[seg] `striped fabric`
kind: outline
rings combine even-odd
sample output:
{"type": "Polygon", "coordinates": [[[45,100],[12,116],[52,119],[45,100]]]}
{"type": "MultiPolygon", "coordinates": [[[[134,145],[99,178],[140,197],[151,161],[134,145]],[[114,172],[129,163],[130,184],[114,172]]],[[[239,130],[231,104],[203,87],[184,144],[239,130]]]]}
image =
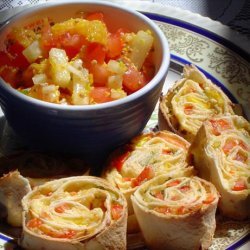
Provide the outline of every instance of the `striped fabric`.
{"type": "Polygon", "coordinates": [[[15,7],[24,5],[29,4],[34,4],[39,2],[41,0],[0,0],[0,11],[10,9],[8,8],[13,8],[15,7]]]}
{"type": "Polygon", "coordinates": [[[250,40],[250,1],[245,1],[245,3],[242,8],[238,15],[231,21],[228,24],[231,28],[238,31],[243,34],[247,35],[247,36],[250,40]]]}

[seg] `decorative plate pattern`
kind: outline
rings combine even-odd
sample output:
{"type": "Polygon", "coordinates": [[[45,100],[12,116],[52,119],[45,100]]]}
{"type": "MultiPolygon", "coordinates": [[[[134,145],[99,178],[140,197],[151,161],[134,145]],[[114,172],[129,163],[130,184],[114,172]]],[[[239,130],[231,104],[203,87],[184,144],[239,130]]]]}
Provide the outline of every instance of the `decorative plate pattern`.
{"type": "MultiPolygon", "coordinates": [[[[220,86],[233,102],[241,104],[248,119],[250,119],[250,66],[249,41],[217,22],[193,13],[179,9],[145,2],[142,3],[134,2],[132,7],[130,2],[123,1],[122,3],[138,10],[156,22],[162,30],[168,39],[171,52],[171,63],[170,70],[165,83],[163,93],[180,77],[183,65],[187,63],[193,63],[211,79],[215,83],[220,86]]],[[[212,246],[208,249],[212,250],[219,249],[234,249],[239,247],[248,242],[250,237],[250,221],[239,222],[230,220],[217,215],[217,227],[212,246]]],[[[16,141],[9,129],[5,126],[1,142],[5,141],[6,145],[13,149],[20,149],[20,141],[16,141]]],[[[146,249],[141,234],[128,235],[128,249],[146,249]]],[[[14,248],[9,237],[0,233],[0,249],[12,249],[14,248]]],[[[158,111],[158,104],[147,125],[145,129],[157,129],[158,111]]],[[[2,151],[6,150],[2,147],[2,151]]],[[[0,155],[4,153],[0,151],[0,155]]]]}

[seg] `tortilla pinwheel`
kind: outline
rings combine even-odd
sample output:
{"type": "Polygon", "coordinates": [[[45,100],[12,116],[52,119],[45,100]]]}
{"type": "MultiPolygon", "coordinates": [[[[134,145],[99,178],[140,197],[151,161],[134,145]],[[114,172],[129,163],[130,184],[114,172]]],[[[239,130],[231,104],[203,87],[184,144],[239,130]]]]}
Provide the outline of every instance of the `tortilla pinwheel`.
{"type": "Polygon", "coordinates": [[[211,118],[204,122],[197,135],[190,149],[191,153],[193,154],[194,164],[198,171],[198,173],[201,177],[210,181],[214,184],[221,195],[219,206],[221,213],[234,219],[245,219],[250,218],[250,123],[241,116],[234,115],[232,116],[219,116],[211,118]]]}
{"type": "Polygon", "coordinates": [[[201,72],[193,65],[185,65],[184,68],[183,78],[176,82],[174,85],[165,95],[161,96],[159,111],[159,127],[161,130],[166,129],[170,130],[180,135],[190,142],[192,142],[203,121],[214,115],[223,114],[234,114],[232,102],[229,99],[220,88],[213,83],[201,72]]]}
{"type": "Polygon", "coordinates": [[[112,185],[116,187],[124,194],[127,199],[128,205],[128,212],[129,216],[128,221],[128,231],[131,232],[139,231],[134,222],[133,211],[130,196],[142,183],[158,175],[173,172],[185,175],[193,175],[193,167],[189,167],[189,158],[188,151],[190,143],[181,137],[169,131],[160,131],[155,133],[151,132],[140,135],[136,137],[129,143],[123,147],[115,151],[111,156],[107,167],[104,172],[103,177],[109,181],[112,185]]]}
{"type": "Polygon", "coordinates": [[[215,214],[219,197],[218,193],[213,184],[198,177],[173,177],[168,174],[164,174],[156,177],[140,186],[131,197],[134,210],[147,246],[151,249],[178,249],[185,250],[206,249],[211,245],[216,225],[215,214]]]}
{"type": "Polygon", "coordinates": [[[126,249],[127,206],[125,197],[116,189],[111,186],[104,180],[98,177],[84,176],[79,176],[75,177],[70,177],[48,182],[45,184],[37,187],[23,198],[22,203],[24,211],[23,214],[23,234],[20,240],[20,245],[26,249],[62,249],[66,250],[70,249],[126,249]]]}

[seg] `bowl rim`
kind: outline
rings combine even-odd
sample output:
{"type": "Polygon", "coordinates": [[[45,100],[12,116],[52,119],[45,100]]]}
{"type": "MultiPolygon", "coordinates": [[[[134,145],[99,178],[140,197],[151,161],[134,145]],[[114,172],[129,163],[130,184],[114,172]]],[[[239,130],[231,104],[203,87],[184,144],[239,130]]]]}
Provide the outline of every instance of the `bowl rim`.
{"type": "Polygon", "coordinates": [[[30,7],[20,12],[9,19],[0,29],[0,33],[6,29],[11,24],[15,21],[24,16],[28,15],[34,11],[38,11],[42,9],[65,5],[88,4],[95,4],[102,5],[110,7],[124,11],[128,13],[136,16],[141,19],[151,27],[157,35],[162,48],[163,48],[162,58],[160,66],[155,76],[147,84],[137,91],[130,95],[120,99],[108,102],[98,104],[86,105],[69,105],[57,104],[44,101],[31,97],[25,95],[21,93],[12,87],[8,84],[0,77],[0,87],[6,91],[11,95],[17,99],[20,99],[26,103],[31,104],[35,106],[39,106],[39,108],[59,110],[63,110],[67,111],[72,110],[78,111],[83,110],[93,110],[93,111],[102,109],[113,108],[124,105],[128,103],[132,102],[141,97],[142,97],[149,91],[156,86],[162,81],[165,80],[170,64],[170,51],[168,42],[166,37],[159,27],[150,19],[143,14],[138,11],[127,6],[122,6],[115,2],[109,2],[101,0],[96,0],[92,1],[86,0],[71,0],[73,1],[66,0],[62,0],[59,2],[44,2],[30,7]]]}

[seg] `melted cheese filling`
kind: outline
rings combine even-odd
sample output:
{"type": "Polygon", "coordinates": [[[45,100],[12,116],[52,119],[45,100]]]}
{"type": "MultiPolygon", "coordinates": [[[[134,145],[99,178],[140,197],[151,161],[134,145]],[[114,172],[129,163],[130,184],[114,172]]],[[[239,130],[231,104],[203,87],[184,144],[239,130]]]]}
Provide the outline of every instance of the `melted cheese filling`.
{"type": "Polygon", "coordinates": [[[236,119],[240,119],[240,117],[231,118],[224,118],[227,124],[225,128],[218,126],[216,127],[216,131],[214,131],[215,127],[211,126],[210,129],[210,133],[209,142],[207,148],[207,152],[217,160],[216,164],[220,175],[223,180],[223,184],[226,189],[235,191],[250,190],[250,129],[250,125],[241,121],[237,122],[236,119]]]}
{"type": "Polygon", "coordinates": [[[222,114],[229,111],[223,93],[221,93],[210,84],[202,85],[192,80],[186,80],[182,87],[176,93],[171,102],[173,112],[179,122],[181,130],[187,131],[194,135],[195,135],[202,124],[207,118],[217,114],[222,114]]]}
{"type": "Polygon", "coordinates": [[[218,195],[215,188],[210,183],[206,182],[201,179],[197,177],[181,177],[172,179],[163,175],[150,181],[146,183],[137,190],[135,194],[135,197],[139,204],[147,210],[166,215],[180,215],[189,214],[201,209],[211,203],[218,199],[218,195]]]}
{"type": "MultiPolygon", "coordinates": [[[[140,174],[146,167],[150,166],[153,170],[155,176],[173,171],[177,171],[185,169],[188,165],[187,160],[187,155],[188,151],[189,143],[182,147],[172,142],[157,136],[152,137],[142,137],[142,142],[140,139],[137,143],[135,148],[123,164],[122,168],[120,172],[114,167],[107,175],[107,179],[111,182],[122,191],[124,192],[133,188],[131,181],[140,175],[140,174]]],[[[179,137],[174,135],[176,142],[180,141],[183,145],[183,140],[179,139],[179,137]]]]}
{"type": "Polygon", "coordinates": [[[118,194],[111,190],[108,190],[101,186],[85,181],[70,180],[60,185],[59,182],[51,182],[36,191],[33,192],[28,201],[27,207],[28,205],[27,224],[27,228],[37,234],[57,238],[79,238],[84,239],[96,234],[102,230],[112,222],[112,204],[119,205],[122,209],[122,201],[118,194]]]}

